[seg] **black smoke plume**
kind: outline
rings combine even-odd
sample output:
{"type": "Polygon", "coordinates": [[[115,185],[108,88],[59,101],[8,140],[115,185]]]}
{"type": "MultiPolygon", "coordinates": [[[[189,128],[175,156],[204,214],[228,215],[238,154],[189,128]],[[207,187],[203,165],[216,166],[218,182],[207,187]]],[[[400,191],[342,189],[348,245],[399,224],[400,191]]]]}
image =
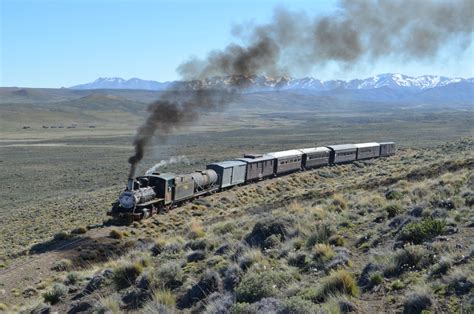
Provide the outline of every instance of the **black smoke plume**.
{"type": "Polygon", "coordinates": [[[440,50],[448,44],[461,50],[466,48],[472,43],[474,0],[360,0],[356,1],[346,0],[341,2],[335,13],[330,15],[313,17],[306,13],[292,12],[282,9],[277,9],[271,22],[264,25],[242,25],[234,28],[234,33],[243,44],[232,44],[221,50],[211,51],[205,60],[192,59],[180,65],[177,69],[183,80],[194,80],[199,90],[188,91],[180,85],[176,85],[156,102],[149,106],[150,115],[146,121],[138,130],[134,141],[135,153],[129,160],[131,167],[130,176],[134,175],[136,164],[143,158],[144,150],[158,130],[158,138],[165,139],[170,132],[198,118],[200,112],[223,106],[231,101],[239,91],[245,89],[246,78],[258,75],[266,75],[276,77],[288,75],[295,71],[309,73],[330,63],[335,63],[344,68],[362,64],[369,64],[381,58],[390,57],[409,60],[418,60],[434,58],[439,54],[440,50]],[[222,90],[208,90],[205,85],[217,77],[228,79],[222,90]]]}

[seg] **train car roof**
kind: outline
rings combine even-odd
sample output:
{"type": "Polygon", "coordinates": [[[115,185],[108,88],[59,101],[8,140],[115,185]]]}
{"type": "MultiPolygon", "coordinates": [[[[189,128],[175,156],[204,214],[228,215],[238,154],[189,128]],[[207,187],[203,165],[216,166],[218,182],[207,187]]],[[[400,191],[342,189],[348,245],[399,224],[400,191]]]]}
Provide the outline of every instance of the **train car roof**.
{"type": "Polygon", "coordinates": [[[353,144],[339,144],[337,145],[329,145],[325,146],[333,150],[342,150],[357,149],[357,147],[353,144]]]}
{"type": "Polygon", "coordinates": [[[207,165],[208,166],[215,165],[219,166],[223,168],[230,168],[230,167],[246,165],[246,163],[242,161],[237,160],[234,160],[230,161],[226,161],[218,162],[207,165]]]}
{"type": "Polygon", "coordinates": [[[267,154],[275,158],[281,158],[294,156],[298,156],[303,154],[300,150],[292,149],[294,150],[290,150],[275,152],[269,153],[267,154]]]}
{"type": "Polygon", "coordinates": [[[379,145],[385,144],[383,145],[391,144],[395,144],[395,142],[394,142],[388,141],[390,142],[379,142],[379,145]]]}
{"type": "Polygon", "coordinates": [[[368,143],[363,143],[353,144],[358,148],[375,147],[381,146],[379,145],[381,144],[374,142],[370,142],[368,143]]]}
{"type": "Polygon", "coordinates": [[[270,155],[262,155],[264,156],[253,158],[244,158],[246,157],[241,158],[237,158],[234,160],[241,161],[248,163],[257,162],[266,161],[274,159],[274,157],[270,155]]]}
{"type": "Polygon", "coordinates": [[[330,151],[330,149],[326,147],[316,147],[312,148],[307,148],[299,149],[302,153],[307,154],[321,152],[325,152],[330,151]]]}

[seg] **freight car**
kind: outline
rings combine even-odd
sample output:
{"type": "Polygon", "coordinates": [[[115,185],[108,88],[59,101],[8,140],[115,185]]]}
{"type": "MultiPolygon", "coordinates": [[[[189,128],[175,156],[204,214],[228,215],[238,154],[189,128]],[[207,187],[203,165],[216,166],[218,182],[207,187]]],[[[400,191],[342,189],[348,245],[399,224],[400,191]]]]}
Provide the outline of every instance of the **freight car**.
{"type": "Polygon", "coordinates": [[[155,173],[135,178],[129,178],[126,189],[119,196],[116,202],[112,203],[112,209],[106,213],[113,217],[121,219],[138,220],[146,218],[154,214],[168,210],[200,196],[211,194],[237,185],[248,184],[259,180],[322,166],[352,162],[358,160],[390,156],[395,154],[395,142],[386,142],[376,143],[369,143],[334,145],[291,150],[261,154],[252,154],[233,160],[213,163],[206,166],[206,170],[194,172],[190,174],[155,173]]]}

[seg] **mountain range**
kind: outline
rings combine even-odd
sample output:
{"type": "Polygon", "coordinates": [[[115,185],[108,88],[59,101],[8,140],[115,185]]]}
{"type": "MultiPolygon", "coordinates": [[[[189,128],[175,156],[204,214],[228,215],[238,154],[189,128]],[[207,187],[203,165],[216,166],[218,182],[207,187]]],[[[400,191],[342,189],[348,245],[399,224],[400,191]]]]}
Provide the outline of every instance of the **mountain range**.
{"type": "Polygon", "coordinates": [[[325,81],[309,77],[300,79],[288,77],[274,78],[263,76],[238,76],[216,77],[200,81],[183,81],[161,82],[136,78],[126,80],[122,78],[115,77],[109,78],[101,78],[89,83],[71,86],[70,89],[88,90],[91,89],[131,89],[161,91],[170,88],[181,88],[194,90],[204,88],[209,89],[226,87],[237,83],[240,86],[244,86],[246,90],[253,92],[260,91],[285,90],[330,91],[335,90],[367,90],[383,88],[388,88],[392,90],[400,90],[416,92],[461,83],[474,83],[474,78],[467,79],[458,77],[452,78],[442,76],[426,75],[417,77],[413,77],[401,74],[386,73],[363,79],[355,79],[347,81],[341,80],[331,80],[325,81]]]}

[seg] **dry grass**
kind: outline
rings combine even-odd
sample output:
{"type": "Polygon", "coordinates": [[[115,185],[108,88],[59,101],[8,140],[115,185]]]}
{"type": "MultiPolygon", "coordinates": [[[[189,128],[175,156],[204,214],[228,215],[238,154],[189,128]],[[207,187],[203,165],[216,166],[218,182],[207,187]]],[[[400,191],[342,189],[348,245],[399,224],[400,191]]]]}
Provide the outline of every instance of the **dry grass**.
{"type": "MultiPolygon", "coordinates": [[[[111,298],[140,291],[149,297],[140,308],[123,310],[150,313],[162,311],[176,311],[176,304],[185,305],[184,311],[205,312],[222,306],[225,312],[231,309],[255,309],[276,301],[281,308],[311,312],[330,309],[339,311],[352,305],[359,311],[381,307],[389,311],[400,311],[409,300],[410,288],[416,285],[426,286],[441,312],[453,312],[449,304],[466,302],[466,294],[460,294],[461,284],[472,279],[455,276],[461,268],[465,273],[468,269],[463,259],[468,256],[472,232],[469,226],[473,207],[467,207],[462,193],[472,190],[467,152],[470,146],[466,146],[466,151],[457,151],[455,155],[446,155],[444,147],[437,150],[405,150],[392,158],[375,160],[357,166],[343,165],[310,171],[229,190],[205,198],[205,202],[187,205],[146,221],[125,227],[116,226],[112,229],[130,235],[115,243],[133,242],[137,246],[120,259],[102,263],[92,263],[88,269],[75,271],[74,284],[81,291],[91,278],[110,268],[113,274],[96,293],[111,298]],[[358,282],[362,277],[368,279],[370,289],[358,289],[358,282]],[[431,221],[445,221],[442,233],[430,231],[437,230],[431,221]],[[425,234],[416,246],[408,244],[415,238],[412,234],[425,234]],[[183,302],[184,295],[199,297],[199,302],[183,302]],[[188,262],[189,252],[199,252],[201,257],[188,262]],[[411,211],[417,206],[423,209],[421,217],[411,211]],[[373,265],[364,277],[363,270],[370,261],[373,265]],[[209,271],[213,273],[212,280],[202,280],[209,271]],[[450,204],[449,199],[456,208],[438,208],[450,204]],[[444,214],[443,219],[430,216],[444,214]],[[387,296],[382,302],[380,292],[387,296]],[[442,168],[452,164],[453,169],[442,168]]],[[[66,274],[57,274],[43,282],[43,291],[50,291],[56,281],[66,283],[66,274]]],[[[67,293],[53,309],[71,304],[74,293],[67,293]]]]}

